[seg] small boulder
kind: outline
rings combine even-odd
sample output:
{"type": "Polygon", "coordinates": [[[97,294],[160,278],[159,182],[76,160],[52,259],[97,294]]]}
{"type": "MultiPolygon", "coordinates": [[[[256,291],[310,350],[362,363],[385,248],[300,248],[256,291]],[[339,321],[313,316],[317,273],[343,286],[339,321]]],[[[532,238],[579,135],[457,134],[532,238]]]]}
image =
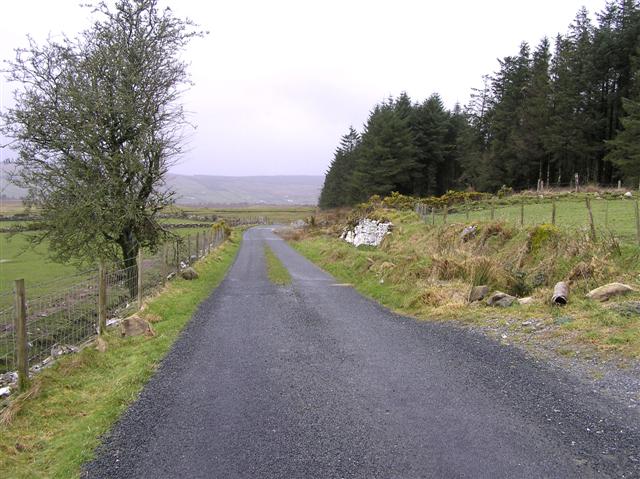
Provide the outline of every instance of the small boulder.
{"type": "Polygon", "coordinates": [[[123,320],[120,324],[121,336],[136,336],[141,335],[154,336],[155,334],[149,322],[142,318],[137,315],[134,315],[130,317],[123,320]]]}
{"type": "Polygon", "coordinates": [[[525,305],[534,304],[535,302],[534,298],[532,297],[523,297],[525,298],[520,298],[518,299],[518,303],[521,305],[525,305]]]}
{"type": "Polygon", "coordinates": [[[188,267],[181,271],[181,275],[183,279],[187,280],[191,280],[198,279],[198,275],[196,271],[192,268],[188,267]]]}
{"type": "Polygon", "coordinates": [[[8,386],[0,388],[0,398],[4,398],[8,397],[11,393],[11,388],[8,386]]]}
{"type": "Polygon", "coordinates": [[[476,236],[477,232],[477,226],[473,225],[465,227],[460,236],[460,239],[464,242],[465,242],[471,239],[476,236]]]}
{"type": "Polygon", "coordinates": [[[107,343],[102,337],[98,337],[96,340],[96,350],[102,353],[106,352],[107,348],[107,343]]]}
{"type": "Polygon", "coordinates": [[[627,191],[624,195],[624,197],[628,198],[632,198],[633,196],[633,194],[629,191],[627,191]]]}
{"type": "Polygon", "coordinates": [[[625,284],[619,283],[611,283],[592,290],[586,295],[588,298],[600,301],[606,301],[611,297],[635,291],[633,288],[625,284]]]}
{"type": "Polygon", "coordinates": [[[487,300],[487,305],[497,307],[508,307],[512,305],[516,301],[515,297],[503,292],[495,291],[487,300]]]}
{"type": "Polygon", "coordinates": [[[469,294],[468,301],[470,303],[481,300],[485,298],[489,292],[489,287],[486,285],[481,285],[479,286],[474,286],[471,290],[469,294]]]}
{"type": "Polygon", "coordinates": [[[64,345],[54,344],[51,350],[51,357],[56,358],[68,354],[76,353],[79,351],[77,347],[68,345],[64,345]]]}

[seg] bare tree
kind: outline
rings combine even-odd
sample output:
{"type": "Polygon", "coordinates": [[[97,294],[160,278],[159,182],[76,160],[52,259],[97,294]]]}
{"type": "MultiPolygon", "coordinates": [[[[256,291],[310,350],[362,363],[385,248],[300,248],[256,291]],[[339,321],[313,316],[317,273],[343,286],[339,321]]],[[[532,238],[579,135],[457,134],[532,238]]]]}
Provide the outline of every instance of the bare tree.
{"type": "Polygon", "coordinates": [[[140,247],[157,248],[167,234],[157,220],[158,212],[173,202],[173,193],[166,188],[165,179],[168,168],[181,152],[182,133],[187,125],[182,105],[179,101],[181,93],[190,83],[185,64],[179,57],[191,38],[202,35],[191,21],[176,18],[170,9],[159,10],[157,0],[118,0],[111,9],[103,2],[92,8],[97,21],[75,39],[68,38],[39,45],[29,38],[29,48],[17,50],[15,60],[8,62],[7,78],[20,86],[14,93],[16,103],[2,115],[2,131],[13,140],[13,146],[18,155],[13,183],[28,189],[27,204],[40,208],[43,230],[32,238],[36,243],[48,238],[52,257],[59,261],[77,260],[84,261],[110,257],[124,259],[127,266],[133,266],[140,247]]]}

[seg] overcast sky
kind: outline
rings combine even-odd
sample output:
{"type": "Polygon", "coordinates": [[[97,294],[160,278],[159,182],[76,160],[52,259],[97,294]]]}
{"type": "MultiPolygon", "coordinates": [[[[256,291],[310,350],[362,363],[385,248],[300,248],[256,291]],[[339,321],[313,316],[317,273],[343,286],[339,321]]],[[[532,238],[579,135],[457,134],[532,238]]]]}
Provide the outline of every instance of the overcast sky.
{"type": "MultiPolygon", "coordinates": [[[[448,107],[468,101],[471,88],[481,86],[481,77],[497,69],[497,58],[517,53],[520,41],[528,41],[534,47],[542,37],[564,33],[582,4],[592,13],[602,9],[605,0],[460,0],[456,1],[402,0],[241,1],[163,0],[180,16],[187,16],[211,32],[206,38],[194,40],[186,54],[195,86],[182,98],[197,129],[189,135],[188,151],[173,171],[190,174],[235,175],[324,174],[340,136],[353,124],[360,131],[371,107],[383,98],[405,91],[416,101],[438,91],[448,107]]],[[[27,33],[39,41],[62,32],[72,35],[89,25],[88,9],[79,7],[79,0],[25,0],[1,2],[0,59],[13,58],[13,48],[25,45],[27,33]]],[[[3,108],[10,103],[12,86],[1,80],[0,93],[3,108]]],[[[2,150],[0,160],[11,155],[2,150]]]]}

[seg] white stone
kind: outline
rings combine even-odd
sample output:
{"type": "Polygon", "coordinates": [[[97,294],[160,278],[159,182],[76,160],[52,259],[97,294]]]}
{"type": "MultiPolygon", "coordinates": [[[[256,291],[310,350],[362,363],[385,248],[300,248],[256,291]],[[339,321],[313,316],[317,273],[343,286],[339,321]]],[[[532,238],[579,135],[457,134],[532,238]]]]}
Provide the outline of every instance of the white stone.
{"type": "Polygon", "coordinates": [[[4,398],[9,396],[11,393],[11,388],[8,386],[0,388],[0,398],[4,398]]]}
{"type": "Polygon", "coordinates": [[[623,195],[628,198],[634,197],[633,196],[633,194],[629,191],[628,191],[623,195]]]}
{"type": "Polygon", "coordinates": [[[386,235],[390,232],[390,228],[393,226],[391,222],[379,222],[375,220],[365,219],[359,220],[359,223],[352,229],[345,228],[341,237],[341,238],[357,247],[361,245],[379,246],[386,235]]]}

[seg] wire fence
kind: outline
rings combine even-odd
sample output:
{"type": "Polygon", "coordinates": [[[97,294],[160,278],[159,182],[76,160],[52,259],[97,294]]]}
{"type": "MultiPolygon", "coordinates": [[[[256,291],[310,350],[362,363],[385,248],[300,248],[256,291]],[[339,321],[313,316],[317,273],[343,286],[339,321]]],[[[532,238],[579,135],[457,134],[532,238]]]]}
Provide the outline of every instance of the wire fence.
{"type": "Polygon", "coordinates": [[[526,197],[514,200],[509,199],[464,203],[436,208],[422,203],[416,204],[414,210],[427,225],[437,225],[450,222],[504,221],[521,227],[534,226],[546,223],[567,229],[586,229],[594,238],[603,235],[613,235],[626,243],[636,243],[640,246],[640,208],[638,200],[632,197],[615,197],[587,196],[583,198],[562,199],[531,197],[526,197]]]}
{"type": "Polygon", "coordinates": [[[136,258],[112,262],[74,276],[75,281],[71,284],[62,277],[60,281],[61,287],[56,288],[49,284],[24,285],[24,310],[20,305],[20,280],[16,281],[14,291],[0,293],[0,376],[12,375],[23,366],[35,372],[59,356],[76,351],[86,342],[98,334],[100,327],[100,304],[104,304],[103,322],[108,326],[139,309],[143,297],[152,294],[195,262],[206,256],[226,239],[228,231],[225,227],[216,225],[203,232],[165,244],[155,253],[141,254],[136,258]],[[26,343],[25,352],[21,360],[20,346],[26,343]],[[21,339],[19,322],[23,325],[24,333],[21,339]]]}

